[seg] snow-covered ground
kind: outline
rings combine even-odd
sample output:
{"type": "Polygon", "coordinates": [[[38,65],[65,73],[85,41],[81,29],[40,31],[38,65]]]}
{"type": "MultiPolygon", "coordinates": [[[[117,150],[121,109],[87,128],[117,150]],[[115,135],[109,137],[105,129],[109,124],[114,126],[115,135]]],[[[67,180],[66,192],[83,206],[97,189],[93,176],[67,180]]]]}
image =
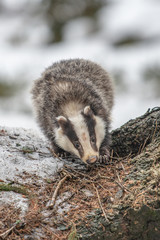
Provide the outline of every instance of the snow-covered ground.
{"type": "MultiPolygon", "coordinates": [[[[49,144],[43,139],[45,138],[40,138],[36,131],[31,130],[27,129],[17,128],[0,127],[0,182],[2,188],[3,184],[7,187],[7,183],[14,183],[15,186],[22,187],[27,183],[34,184],[36,183],[41,185],[41,190],[47,179],[53,179],[55,174],[59,169],[63,167],[63,162],[56,158],[54,158],[48,148],[49,144]]],[[[28,209],[29,205],[29,200],[19,193],[12,191],[0,191],[0,206],[11,206],[21,210],[20,217],[23,217],[28,209]]]]}
{"type": "MultiPolygon", "coordinates": [[[[21,13],[20,11],[15,15],[10,15],[0,14],[0,76],[6,76],[10,79],[21,79],[21,75],[27,82],[30,87],[33,80],[39,77],[42,71],[52,63],[61,59],[74,58],[86,58],[101,64],[112,76],[117,71],[123,71],[123,82],[124,88],[115,87],[116,96],[115,99],[115,105],[113,111],[113,121],[112,128],[118,127],[130,119],[142,114],[150,108],[160,105],[160,94],[156,96],[150,82],[148,85],[143,78],[142,73],[146,67],[155,64],[160,64],[160,30],[159,26],[160,18],[160,2],[157,0],[136,0],[132,1],[124,0],[112,0],[110,5],[100,10],[97,16],[100,29],[99,33],[91,34],[90,36],[86,35],[90,24],[89,19],[80,19],[68,22],[64,30],[64,42],[46,47],[42,44],[47,36],[48,30],[43,22],[38,23],[38,19],[33,22],[25,20],[27,19],[25,11],[21,13]],[[115,47],[115,43],[128,36],[137,36],[145,40],[132,44],[119,47],[115,47]],[[10,44],[8,40],[17,34],[22,35],[20,34],[25,31],[27,37],[27,41],[17,45],[10,44]]],[[[29,87],[21,94],[9,99],[0,99],[0,125],[11,126],[21,126],[27,128],[37,128],[32,115],[25,113],[25,109],[31,109],[31,103],[29,91],[29,87]]],[[[22,0],[20,5],[18,0],[2,0],[11,8],[21,9],[26,1],[22,0]]]]}
{"type": "MultiPolygon", "coordinates": [[[[53,157],[53,156],[48,149],[49,145],[44,138],[40,138],[36,132],[29,129],[15,128],[8,128],[0,127],[0,154],[1,152],[0,161],[0,177],[1,181],[19,181],[26,172],[30,174],[35,175],[43,179],[51,177],[57,172],[57,170],[63,166],[63,162],[53,157]]],[[[26,177],[26,182],[28,180],[26,177]]]]}

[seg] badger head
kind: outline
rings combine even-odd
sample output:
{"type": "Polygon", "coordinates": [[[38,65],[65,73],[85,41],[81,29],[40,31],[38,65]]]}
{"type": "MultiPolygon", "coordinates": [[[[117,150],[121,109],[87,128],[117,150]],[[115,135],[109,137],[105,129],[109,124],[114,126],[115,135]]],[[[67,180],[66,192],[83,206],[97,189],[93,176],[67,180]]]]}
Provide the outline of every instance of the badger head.
{"type": "Polygon", "coordinates": [[[90,106],[86,106],[82,111],[79,111],[76,115],[69,117],[59,116],[56,118],[59,127],[55,129],[55,139],[56,143],[58,146],[66,151],[71,153],[79,157],[84,162],[88,164],[94,163],[99,157],[99,150],[102,142],[105,136],[105,123],[103,119],[99,117],[94,115],[93,111],[91,110],[90,106]]]}

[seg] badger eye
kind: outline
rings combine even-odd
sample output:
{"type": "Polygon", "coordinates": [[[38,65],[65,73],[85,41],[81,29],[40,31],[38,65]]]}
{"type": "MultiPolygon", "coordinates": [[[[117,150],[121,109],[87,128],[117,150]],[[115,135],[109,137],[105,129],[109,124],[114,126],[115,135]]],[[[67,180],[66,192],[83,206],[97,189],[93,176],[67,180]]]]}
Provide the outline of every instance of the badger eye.
{"type": "Polygon", "coordinates": [[[93,143],[97,142],[96,141],[94,137],[91,137],[91,142],[93,143]]]}
{"type": "Polygon", "coordinates": [[[75,144],[74,144],[77,149],[81,147],[80,146],[79,142],[75,142],[75,144]]]}

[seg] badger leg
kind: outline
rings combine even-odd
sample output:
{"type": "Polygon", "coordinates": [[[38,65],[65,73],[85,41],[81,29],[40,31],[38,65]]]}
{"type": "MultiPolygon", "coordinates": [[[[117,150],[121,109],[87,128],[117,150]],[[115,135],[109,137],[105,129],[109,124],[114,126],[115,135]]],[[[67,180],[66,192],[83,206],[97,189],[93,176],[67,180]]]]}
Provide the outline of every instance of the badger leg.
{"type": "Polygon", "coordinates": [[[109,161],[110,152],[109,151],[107,148],[102,149],[104,148],[102,148],[100,152],[99,160],[97,160],[101,163],[107,164],[109,161]]]}
{"type": "Polygon", "coordinates": [[[69,154],[71,153],[69,153],[65,151],[53,142],[52,143],[52,147],[54,152],[58,157],[65,158],[71,155],[69,154]]]}
{"type": "Polygon", "coordinates": [[[110,135],[108,134],[106,134],[106,136],[102,143],[101,148],[100,146],[100,151],[99,162],[102,163],[107,164],[109,162],[110,152],[109,147],[110,139],[110,135]]]}

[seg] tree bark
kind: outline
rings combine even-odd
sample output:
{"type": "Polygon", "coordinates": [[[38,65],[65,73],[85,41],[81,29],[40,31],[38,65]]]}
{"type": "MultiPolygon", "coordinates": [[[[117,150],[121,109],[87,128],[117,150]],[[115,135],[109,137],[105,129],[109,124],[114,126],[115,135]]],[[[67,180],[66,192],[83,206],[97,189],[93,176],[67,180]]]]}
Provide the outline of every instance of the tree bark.
{"type": "Polygon", "coordinates": [[[152,142],[154,138],[158,137],[160,134],[160,107],[158,107],[151,110],[150,109],[143,115],[135,119],[131,120],[119,128],[111,132],[112,138],[112,144],[111,148],[114,152],[114,156],[119,157],[125,157],[129,155],[135,156],[136,155],[141,152],[144,148],[146,146],[152,142]]]}

